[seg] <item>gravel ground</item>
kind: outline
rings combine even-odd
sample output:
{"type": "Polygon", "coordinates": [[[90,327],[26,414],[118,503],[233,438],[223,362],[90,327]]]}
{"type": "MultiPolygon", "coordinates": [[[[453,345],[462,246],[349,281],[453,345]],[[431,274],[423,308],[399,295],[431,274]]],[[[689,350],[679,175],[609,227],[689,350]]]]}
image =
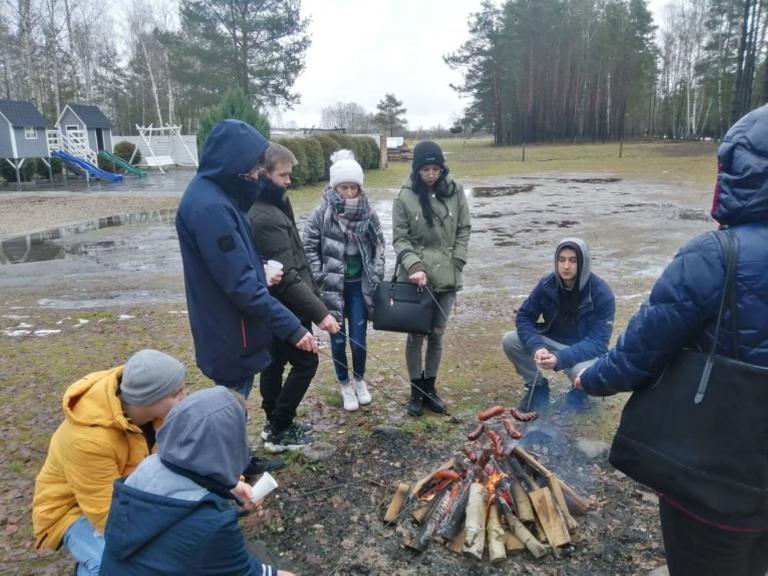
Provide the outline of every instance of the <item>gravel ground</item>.
{"type": "Polygon", "coordinates": [[[168,195],[158,196],[130,194],[99,193],[45,192],[12,192],[0,195],[0,237],[5,237],[38,231],[106,216],[175,207],[178,203],[180,197],[168,195]]]}

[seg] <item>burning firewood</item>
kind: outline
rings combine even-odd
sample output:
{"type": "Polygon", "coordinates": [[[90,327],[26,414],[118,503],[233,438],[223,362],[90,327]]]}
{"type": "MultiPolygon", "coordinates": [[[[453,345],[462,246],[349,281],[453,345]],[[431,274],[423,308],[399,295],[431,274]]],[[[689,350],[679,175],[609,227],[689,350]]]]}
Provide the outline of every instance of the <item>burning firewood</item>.
{"type": "Polygon", "coordinates": [[[452,540],[461,529],[465,518],[470,489],[474,479],[474,473],[470,470],[457,487],[457,493],[453,501],[438,528],[437,535],[445,539],[452,540]]]}
{"type": "Polygon", "coordinates": [[[481,560],[485,545],[486,525],[486,518],[487,514],[486,499],[487,491],[483,484],[475,482],[471,484],[469,492],[469,498],[466,510],[465,539],[464,552],[481,560]]]}
{"type": "Polygon", "coordinates": [[[429,544],[440,520],[447,510],[450,503],[451,497],[450,490],[446,489],[438,496],[434,498],[434,502],[421,527],[412,542],[411,546],[419,552],[423,552],[429,544]]]}
{"type": "Polygon", "coordinates": [[[560,480],[550,471],[528,453],[522,448],[517,446],[513,448],[513,452],[543,476],[558,506],[560,513],[563,517],[568,528],[573,529],[579,525],[571,515],[570,515],[562,489],[560,480]]]}
{"type": "Polygon", "coordinates": [[[528,550],[536,559],[544,556],[550,547],[557,556],[561,547],[572,542],[572,532],[577,526],[572,514],[584,514],[590,502],[581,497],[532,455],[517,445],[518,436],[524,435],[529,415],[516,414],[517,422],[502,417],[506,410],[496,406],[479,415],[480,422],[468,434],[469,441],[457,455],[414,484],[409,492],[408,484],[401,484],[391,502],[384,519],[389,523],[400,521],[414,523],[404,512],[414,508],[415,525],[406,540],[406,546],[418,552],[424,551],[433,540],[444,543],[451,550],[481,559],[487,541],[491,563],[500,562],[513,551],[528,550]]]}

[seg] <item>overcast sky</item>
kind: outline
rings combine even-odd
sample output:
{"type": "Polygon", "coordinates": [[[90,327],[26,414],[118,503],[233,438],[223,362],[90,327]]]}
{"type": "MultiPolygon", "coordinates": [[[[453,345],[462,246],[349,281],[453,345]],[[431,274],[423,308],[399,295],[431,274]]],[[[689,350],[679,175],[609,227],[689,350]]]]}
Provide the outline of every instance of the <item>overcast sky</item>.
{"type": "MultiPolygon", "coordinates": [[[[294,120],[299,127],[319,126],[322,109],[337,102],[356,102],[370,112],[375,112],[377,103],[388,93],[393,93],[404,103],[410,128],[429,128],[440,124],[447,128],[467,104],[449,85],[461,82],[461,75],[449,69],[442,59],[443,55],[458,49],[468,37],[468,16],[480,9],[481,0],[317,0],[302,0],[302,13],[312,19],[309,27],[312,43],[306,54],[305,69],[295,84],[295,91],[301,94],[301,102],[292,110],[283,112],[282,125],[294,120]]],[[[657,23],[663,6],[668,0],[651,0],[650,5],[657,23]]]]}

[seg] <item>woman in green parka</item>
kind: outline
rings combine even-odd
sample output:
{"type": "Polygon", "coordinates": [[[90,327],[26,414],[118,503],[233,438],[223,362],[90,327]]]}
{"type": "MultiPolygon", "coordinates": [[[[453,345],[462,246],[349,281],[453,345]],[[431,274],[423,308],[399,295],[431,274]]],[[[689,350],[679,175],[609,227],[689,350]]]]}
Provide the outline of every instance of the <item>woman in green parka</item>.
{"type": "Polygon", "coordinates": [[[439,306],[434,317],[432,335],[408,334],[405,351],[407,369],[412,383],[408,413],[413,416],[421,416],[424,407],[438,413],[444,413],[447,407],[436,391],[436,379],[442,354],[442,341],[448,321],[448,315],[455,302],[456,292],[462,288],[462,271],[467,259],[471,225],[468,204],[462,186],[450,177],[441,148],[435,142],[425,141],[415,146],[411,175],[401,189],[393,204],[393,244],[398,263],[398,281],[407,281],[430,288],[439,306]],[[425,356],[423,352],[425,337],[427,341],[425,356]]]}

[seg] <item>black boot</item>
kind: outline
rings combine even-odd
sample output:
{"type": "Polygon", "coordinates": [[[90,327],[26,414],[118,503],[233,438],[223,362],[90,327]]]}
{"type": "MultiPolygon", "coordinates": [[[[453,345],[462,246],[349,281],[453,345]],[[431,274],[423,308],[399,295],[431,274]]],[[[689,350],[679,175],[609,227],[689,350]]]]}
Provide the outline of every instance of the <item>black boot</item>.
{"type": "Polygon", "coordinates": [[[422,391],[424,388],[424,380],[421,378],[416,378],[411,380],[411,397],[407,409],[407,413],[411,416],[417,417],[423,414],[424,395],[422,391]]]}
{"type": "Polygon", "coordinates": [[[445,403],[437,394],[435,387],[436,378],[434,377],[422,379],[423,383],[422,387],[425,393],[424,400],[424,404],[426,408],[433,412],[441,414],[447,414],[447,408],[445,403]]]}

